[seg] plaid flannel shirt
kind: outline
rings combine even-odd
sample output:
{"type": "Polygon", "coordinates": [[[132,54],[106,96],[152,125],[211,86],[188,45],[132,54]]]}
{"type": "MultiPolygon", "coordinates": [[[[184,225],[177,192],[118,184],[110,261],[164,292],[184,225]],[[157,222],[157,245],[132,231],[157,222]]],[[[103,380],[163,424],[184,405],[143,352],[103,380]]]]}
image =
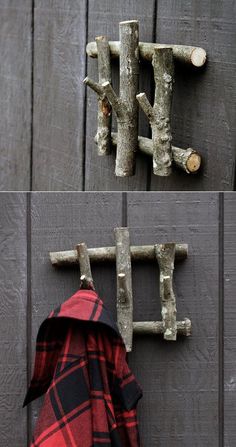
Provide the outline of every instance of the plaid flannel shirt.
{"type": "Polygon", "coordinates": [[[24,401],[24,406],[45,393],[44,400],[36,425],[31,447],[78,447],[101,447],[105,446],[122,447],[136,447],[140,446],[136,409],[137,400],[142,396],[142,391],[133,374],[127,365],[125,347],[116,325],[107,309],[94,290],[80,290],[50,314],[47,319],[41,324],[37,337],[34,371],[32,380],[24,401]]]}

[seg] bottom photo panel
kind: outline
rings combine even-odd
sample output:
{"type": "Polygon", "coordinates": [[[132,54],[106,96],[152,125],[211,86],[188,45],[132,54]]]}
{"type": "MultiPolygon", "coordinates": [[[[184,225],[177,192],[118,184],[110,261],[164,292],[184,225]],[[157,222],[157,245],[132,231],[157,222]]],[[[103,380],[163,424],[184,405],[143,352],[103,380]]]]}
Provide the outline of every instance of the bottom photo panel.
{"type": "Polygon", "coordinates": [[[0,193],[0,289],[1,293],[0,310],[0,447],[77,447],[232,447],[236,446],[236,303],[236,193],[179,193],[151,192],[62,193],[0,193]]]}

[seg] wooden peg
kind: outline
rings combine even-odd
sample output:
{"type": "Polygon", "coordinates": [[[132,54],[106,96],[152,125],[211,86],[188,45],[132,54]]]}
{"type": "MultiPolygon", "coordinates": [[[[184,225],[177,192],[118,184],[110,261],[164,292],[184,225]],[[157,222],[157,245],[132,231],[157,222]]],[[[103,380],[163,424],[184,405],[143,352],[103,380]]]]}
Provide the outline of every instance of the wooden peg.
{"type": "Polygon", "coordinates": [[[114,229],[116,244],[116,261],[117,283],[117,320],[118,326],[126,347],[127,352],[132,351],[133,325],[133,305],[132,288],[131,265],[130,245],[128,228],[116,228],[114,229]]]}
{"type": "Polygon", "coordinates": [[[85,243],[81,243],[76,246],[76,248],[78,257],[78,261],[80,266],[80,280],[81,282],[80,287],[83,289],[90,289],[94,290],[94,285],[91,270],[89,256],[87,246],[85,243]]]}
{"type": "Polygon", "coordinates": [[[176,301],[173,289],[173,277],[175,254],[175,243],[169,243],[165,244],[159,244],[155,246],[156,257],[159,265],[160,271],[160,285],[161,311],[163,324],[164,334],[164,339],[169,340],[176,340],[177,333],[176,310],[176,301]]]}

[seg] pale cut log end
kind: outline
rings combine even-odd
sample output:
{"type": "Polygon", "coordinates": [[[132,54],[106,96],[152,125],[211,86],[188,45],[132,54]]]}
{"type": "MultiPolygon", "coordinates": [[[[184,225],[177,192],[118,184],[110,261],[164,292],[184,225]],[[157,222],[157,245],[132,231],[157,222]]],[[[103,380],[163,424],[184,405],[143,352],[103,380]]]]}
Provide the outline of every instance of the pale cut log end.
{"type": "Polygon", "coordinates": [[[206,51],[202,48],[194,48],[191,55],[191,61],[194,66],[199,67],[203,66],[205,64],[206,60],[206,51]]]}
{"type": "Polygon", "coordinates": [[[201,163],[201,157],[198,153],[194,152],[189,156],[189,157],[186,163],[186,166],[189,173],[195,173],[200,169],[201,163]]]}

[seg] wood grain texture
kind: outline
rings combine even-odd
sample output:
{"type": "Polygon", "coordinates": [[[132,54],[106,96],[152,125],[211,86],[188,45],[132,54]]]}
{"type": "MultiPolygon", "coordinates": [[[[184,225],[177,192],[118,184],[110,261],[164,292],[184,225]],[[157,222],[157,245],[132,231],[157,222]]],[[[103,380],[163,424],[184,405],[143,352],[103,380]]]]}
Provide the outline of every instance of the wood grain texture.
{"type": "Polygon", "coordinates": [[[81,190],[83,183],[83,138],[84,116],[84,89],[82,81],[85,76],[85,70],[86,56],[85,52],[86,36],[86,0],[35,0],[34,23],[34,119],[33,130],[34,134],[33,143],[33,190],[81,190]]]}
{"type": "MultiPolygon", "coordinates": [[[[143,446],[162,447],[186,447],[190,445],[197,447],[218,445],[218,343],[217,339],[218,327],[218,194],[150,193],[128,193],[128,217],[127,222],[130,229],[131,244],[151,243],[180,242],[189,243],[189,254],[187,259],[175,266],[174,285],[177,303],[177,320],[188,317],[192,320],[192,336],[188,338],[178,338],[176,342],[166,342],[159,336],[134,337],[133,350],[130,356],[130,363],[143,387],[144,395],[139,407],[140,430],[143,446]]],[[[160,319],[160,306],[159,287],[156,273],[158,268],[156,264],[144,265],[139,264],[133,271],[134,321],[160,319]]]]}
{"type": "MultiPolygon", "coordinates": [[[[142,155],[137,155],[136,175],[127,179],[123,179],[116,178],[114,174],[115,168],[115,154],[105,157],[98,157],[97,150],[94,140],[97,126],[97,102],[96,95],[88,88],[87,95],[87,105],[86,114],[87,118],[86,131],[86,152],[85,175],[85,190],[146,190],[148,174],[151,168],[149,159],[142,155]]],[[[136,19],[140,21],[140,29],[139,33],[141,41],[152,41],[153,37],[154,13],[155,0],[147,0],[144,7],[143,3],[132,0],[128,1],[122,0],[118,2],[107,0],[95,1],[97,0],[89,0],[88,19],[88,41],[93,41],[96,36],[105,35],[111,40],[118,39],[119,33],[119,22],[123,20],[129,20],[136,19]]],[[[148,70],[145,63],[140,73],[139,91],[145,91],[149,96],[151,92],[151,74],[148,70]]],[[[97,59],[92,60],[88,58],[87,74],[91,79],[98,80],[97,59]]],[[[118,75],[119,69],[118,61],[113,61],[112,79],[114,90],[118,93],[119,85],[118,75]]],[[[149,130],[148,123],[143,120],[143,112],[139,113],[140,123],[139,128],[142,135],[149,136],[149,130]]],[[[116,121],[113,116],[113,129],[117,127],[116,121]]]]}
{"type": "MultiPolygon", "coordinates": [[[[79,268],[73,267],[57,269],[50,264],[49,251],[62,250],[68,247],[74,248],[77,243],[84,242],[90,247],[113,245],[114,241],[113,228],[122,225],[122,208],[121,193],[94,194],[84,193],[74,193],[32,194],[32,201],[32,322],[32,361],[34,356],[36,335],[41,321],[46,318],[50,310],[56,307],[79,289],[80,281],[79,268]]],[[[92,273],[96,290],[112,312],[116,318],[116,275],[115,264],[92,265],[92,273]]],[[[32,424],[34,425],[42,400],[39,400],[32,405],[32,424]]]]}
{"type": "Polygon", "coordinates": [[[26,194],[20,193],[0,193],[0,248],[1,252],[0,263],[0,318],[1,322],[0,333],[0,413],[0,447],[26,446],[27,426],[27,413],[22,407],[25,392],[27,384],[26,331],[27,283],[27,247],[26,218],[26,194]]]}
{"type": "Polygon", "coordinates": [[[31,31],[32,21],[32,0],[14,0],[8,1],[0,0],[0,113],[0,190],[30,190],[30,163],[31,141],[31,79],[32,35],[31,31]]]}
{"type": "Polygon", "coordinates": [[[224,279],[224,339],[224,400],[224,447],[231,447],[236,446],[236,429],[235,425],[236,413],[236,327],[235,323],[236,319],[236,306],[235,302],[236,280],[236,197],[235,193],[226,193],[224,199],[224,279]]]}
{"type": "Polygon", "coordinates": [[[170,0],[160,0],[157,2],[156,41],[163,43],[189,44],[203,47],[207,52],[207,65],[201,70],[184,65],[176,64],[172,117],[172,126],[173,144],[182,148],[192,147],[200,153],[203,159],[201,173],[190,177],[176,169],[175,174],[168,178],[161,180],[152,175],[151,190],[234,190],[236,129],[236,93],[234,87],[236,80],[235,68],[236,56],[233,46],[236,39],[236,12],[234,3],[228,1],[188,0],[184,2],[174,2],[170,0]]]}

